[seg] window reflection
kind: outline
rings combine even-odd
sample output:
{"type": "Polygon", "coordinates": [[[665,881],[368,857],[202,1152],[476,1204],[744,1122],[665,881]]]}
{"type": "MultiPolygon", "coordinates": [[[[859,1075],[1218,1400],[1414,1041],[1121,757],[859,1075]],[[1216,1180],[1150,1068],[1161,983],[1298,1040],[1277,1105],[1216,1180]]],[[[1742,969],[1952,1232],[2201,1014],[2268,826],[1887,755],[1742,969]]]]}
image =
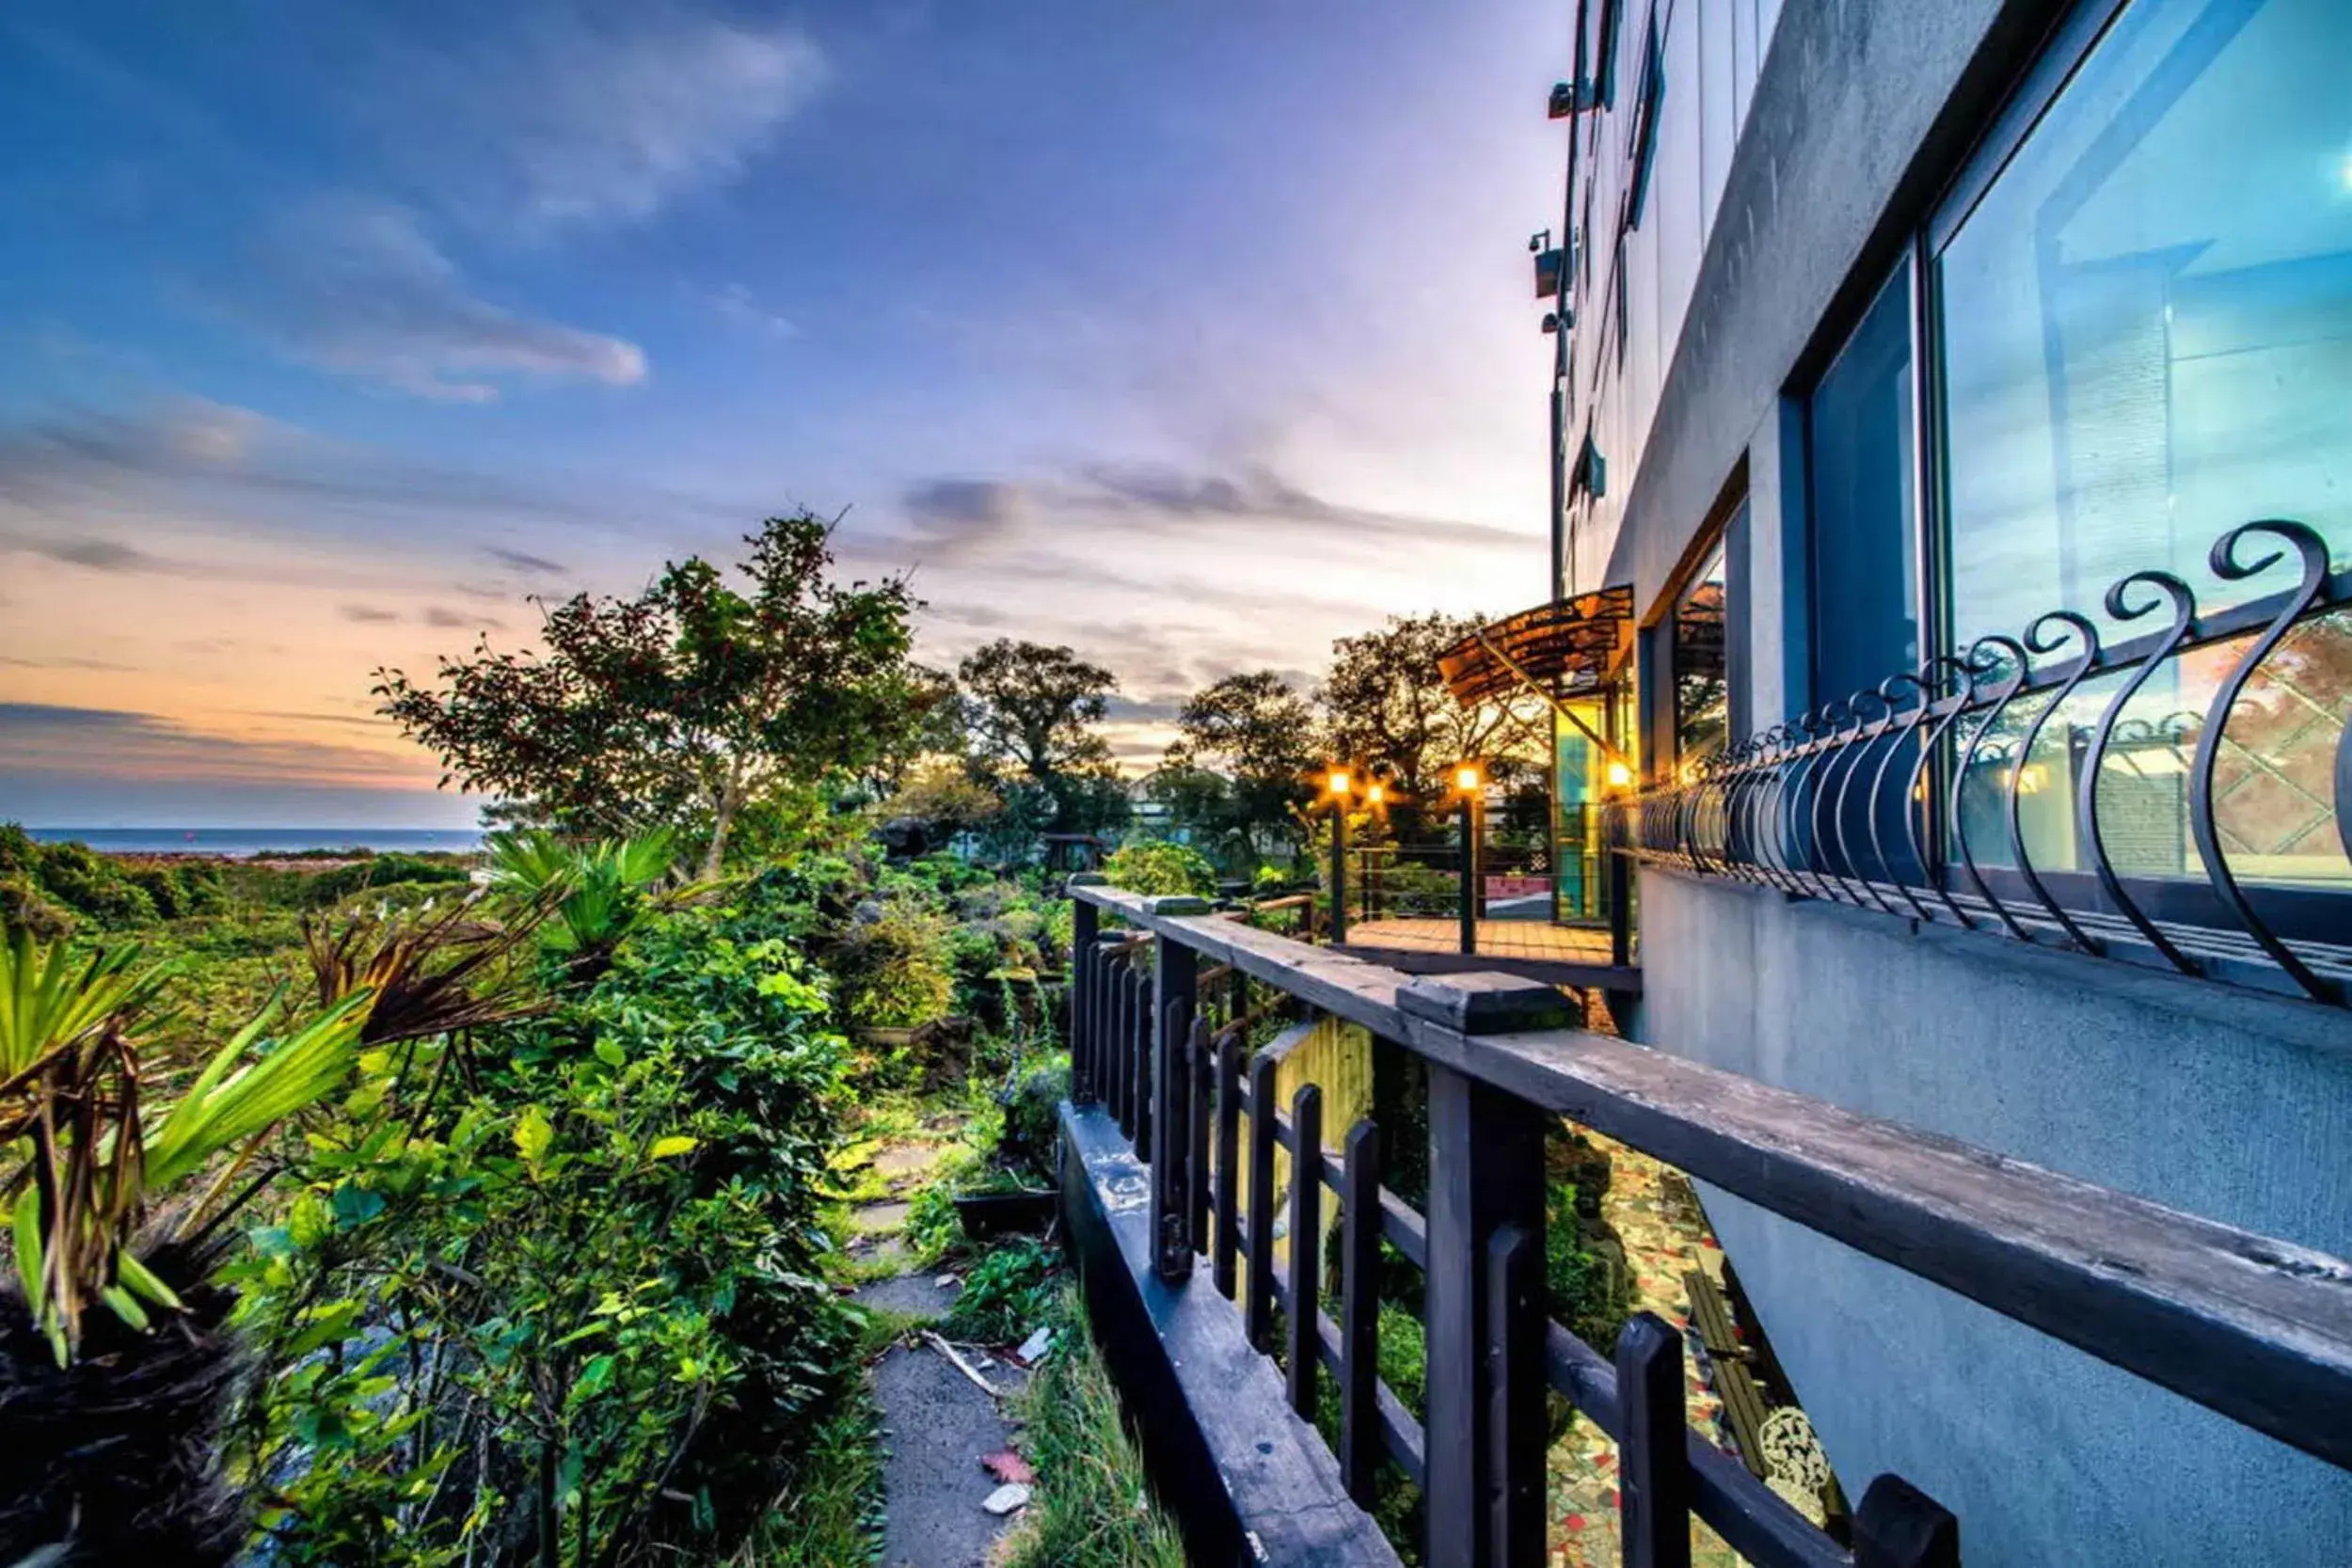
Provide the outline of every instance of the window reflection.
{"type": "Polygon", "coordinates": [[[1707,564],[1676,602],[1673,630],[1673,670],[1677,765],[1687,768],[1722,750],[1728,739],[1728,693],[1725,630],[1725,572],[1724,548],[1718,544],[1707,564]]]}
{"type": "MultiPolygon", "coordinates": [[[[2335,0],[2138,0],[2121,14],[1940,254],[1933,269],[1944,404],[1950,631],[1958,649],[1989,633],[2019,634],[2043,611],[2068,607],[2090,616],[2109,643],[2161,627],[2163,616],[2123,626],[2102,613],[2107,586],[2133,571],[2162,566],[2188,581],[2205,610],[2280,590],[2293,579],[2288,564],[2246,584],[2223,584],[2206,567],[2206,549],[2228,528],[2265,515],[2303,520],[2326,536],[2340,565],[2352,548],[2352,101],[2343,90],[2343,63],[2352,56],[2352,8],[2335,0]]],[[[2231,713],[2217,772],[2217,826],[2239,875],[2297,881],[2344,877],[2324,776],[2344,724],[2340,693],[2352,659],[2352,632],[2339,615],[2300,627],[2231,713]]],[[[2241,650],[2233,645],[2191,654],[2153,674],[2122,715],[2096,786],[2103,840],[2119,871],[2152,877],[2201,873],[2187,821],[2187,772],[2213,692],[2241,650]]],[[[1961,808],[1981,859],[2010,862],[2005,796],[2017,784],[2019,835],[2039,868],[2082,867],[2074,802],[2089,740],[2122,677],[2086,684],[2056,713],[2043,699],[2015,705],[1962,783],[1961,808]]]]}

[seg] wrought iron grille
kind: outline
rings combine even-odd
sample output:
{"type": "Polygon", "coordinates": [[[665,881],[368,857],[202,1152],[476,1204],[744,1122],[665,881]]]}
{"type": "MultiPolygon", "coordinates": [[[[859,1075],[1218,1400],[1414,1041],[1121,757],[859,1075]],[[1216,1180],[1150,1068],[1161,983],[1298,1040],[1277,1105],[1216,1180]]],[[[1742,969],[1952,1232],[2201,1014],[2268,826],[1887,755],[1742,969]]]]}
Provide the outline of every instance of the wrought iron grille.
{"type": "Polygon", "coordinates": [[[2192,587],[2172,572],[2142,569],[2111,584],[2102,603],[2112,623],[2160,628],[2111,642],[2083,612],[2058,609],[2036,618],[2018,638],[1997,633],[1772,727],[1706,760],[1679,781],[1613,807],[1610,843],[1645,862],[1899,915],[2352,1006],[2352,770],[2345,706],[2352,673],[2352,572],[2331,572],[2327,542],[2306,524],[2268,518],[2234,528],[2213,543],[2207,565],[2223,583],[2247,582],[2291,560],[2300,568],[2295,587],[2202,615],[2192,587]]]}

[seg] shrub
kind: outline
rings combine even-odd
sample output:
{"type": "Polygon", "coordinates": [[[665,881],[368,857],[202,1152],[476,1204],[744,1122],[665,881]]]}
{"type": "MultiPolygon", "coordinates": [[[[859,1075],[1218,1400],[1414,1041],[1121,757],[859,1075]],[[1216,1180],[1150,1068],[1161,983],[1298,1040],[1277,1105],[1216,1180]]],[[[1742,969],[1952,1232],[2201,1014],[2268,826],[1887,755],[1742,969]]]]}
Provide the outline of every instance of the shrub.
{"type": "Polygon", "coordinates": [[[21,873],[0,874],[0,934],[19,929],[28,931],[38,941],[52,942],[70,934],[75,923],[72,913],[48,898],[30,876],[21,873]]]}
{"type": "Polygon", "coordinates": [[[123,927],[152,923],[159,917],[155,903],[146,891],[130,880],[116,863],[76,842],[33,846],[38,861],[38,877],[43,891],[55,901],[108,927],[123,927]]]}
{"type": "Polygon", "coordinates": [[[246,1473],[271,1479],[271,1556],[279,1564],[412,1564],[555,1559],[581,1562],[723,1559],[772,1503],[775,1474],[816,1445],[840,1392],[851,1330],[817,1272],[827,1244],[817,1218],[846,1049],[821,1023],[829,1003],[783,934],[799,914],[782,879],[761,879],[723,906],[657,914],[644,921],[592,986],[569,985],[556,1012],[494,1031],[468,1052],[446,1036],[370,1053],[342,1117],[314,1129],[283,1221],[258,1233],[246,1319],[262,1370],[238,1451],[246,1473]]]}
{"type": "Polygon", "coordinates": [[[860,907],[834,953],[833,970],[839,984],[842,1014],[850,1024],[872,1028],[910,1028],[945,1016],[953,1002],[955,979],[951,955],[951,926],[946,917],[913,897],[902,896],[872,901],[860,907]]]}
{"type": "Polygon", "coordinates": [[[1122,846],[1108,858],[1103,870],[1110,885],[1148,895],[1213,895],[1216,890],[1216,868],[1204,855],[1187,846],[1164,841],[1137,840],[1122,846]]]}
{"type": "Polygon", "coordinates": [[[996,1344],[1017,1342],[1044,1323],[1056,1292],[1057,1257],[1035,1238],[1017,1238],[988,1252],[966,1274],[947,1321],[948,1330],[978,1342],[996,1344]]]}

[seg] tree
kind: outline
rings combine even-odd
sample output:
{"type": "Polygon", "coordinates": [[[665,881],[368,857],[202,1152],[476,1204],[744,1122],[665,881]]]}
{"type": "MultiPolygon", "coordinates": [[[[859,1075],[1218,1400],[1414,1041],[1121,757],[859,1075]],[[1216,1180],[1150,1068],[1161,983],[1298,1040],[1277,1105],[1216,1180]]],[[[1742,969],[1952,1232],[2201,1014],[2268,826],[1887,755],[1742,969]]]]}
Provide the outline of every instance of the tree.
{"type": "Polygon", "coordinates": [[[1117,678],[1106,669],[1081,659],[1072,648],[1000,639],[972,653],[958,668],[967,736],[977,766],[1003,787],[1025,784],[1046,792],[1054,800],[1053,827],[1064,832],[1088,831],[1117,819],[1123,798],[1107,741],[1093,728],[1106,716],[1108,698],[1118,690],[1117,678]]]}
{"type": "Polygon", "coordinates": [[[1296,823],[1292,808],[1310,799],[1309,776],[1317,764],[1313,708],[1271,670],[1229,674],[1188,699],[1178,713],[1180,737],[1167,749],[1168,768],[1222,774],[1231,784],[1222,802],[1212,808],[1215,826],[1237,834],[1254,850],[1261,830],[1271,827],[1287,831],[1296,823]]]}
{"type": "Polygon", "coordinates": [[[419,686],[396,669],[377,672],[380,710],[444,760],[443,783],[505,798],[506,813],[577,832],[632,833],[669,824],[704,838],[706,876],[721,870],[732,829],[747,806],[840,769],[863,768],[913,743],[935,695],[908,658],[912,597],[902,578],[844,585],[831,579],[830,525],[806,511],[768,520],[749,537],[740,592],[699,556],[668,565],[655,583],[632,600],[580,594],[543,613],[542,653],[494,653],[485,635],[469,658],[443,658],[437,686],[419,686]]]}
{"type": "Polygon", "coordinates": [[[1444,793],[1448,769],[1464,759],[1494,759],[1498,751],[1523,745],[1530,731],[1507,707],[1493,704],[1465,709],[1444,686],[1438,656],[1477,629],[1480,620],[1434,613],[1416,617],[1392,617],[1381,629],[1334,641],[1334,659],[1319,696],[1327,721],[1327,738],[1336,755],[1387,773],[1405,796],[1407,811],[1428,811],[1444,793]]]}

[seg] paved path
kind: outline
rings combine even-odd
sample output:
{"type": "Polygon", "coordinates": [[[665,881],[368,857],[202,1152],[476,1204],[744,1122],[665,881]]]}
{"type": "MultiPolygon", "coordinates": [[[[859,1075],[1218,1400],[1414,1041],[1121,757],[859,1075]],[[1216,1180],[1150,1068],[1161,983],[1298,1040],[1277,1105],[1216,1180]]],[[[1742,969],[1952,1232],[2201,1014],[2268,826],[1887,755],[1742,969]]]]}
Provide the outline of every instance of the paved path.
{"type": "MultiPolygon", "coordinates": [[[[981,1504],[1001,1483],[982,1466],[981,1459],[1007,1449],[1011,1437],[998,1402],[978,1388],[928,1341],[916,1335],[891,1348],[873,1368],[874,1395],[882,1415],[886,1513],[882,1568],[984,1568],[992,1546],[1013,1520],[989,1515],[981,1504]]],[[[945,1316],[956,1294],[927,1271],[873,1281],[860,1288],[853,1298],[864,1306],[936,1320],[945,1316]]],[[[905,1203],[872,1204],[854,1214],[858,1231],[884,1247],[900,1246],[896,1231],[904,1223],[905,1203]]],[[[1009,1393],[1018,1390],[1021,1372],[998,1362],[982,1370],[989,1382],[1009,1393]]],[[[977,1362],[981,1353],[964,1352],[967,1362],[977,1362]]]]}

